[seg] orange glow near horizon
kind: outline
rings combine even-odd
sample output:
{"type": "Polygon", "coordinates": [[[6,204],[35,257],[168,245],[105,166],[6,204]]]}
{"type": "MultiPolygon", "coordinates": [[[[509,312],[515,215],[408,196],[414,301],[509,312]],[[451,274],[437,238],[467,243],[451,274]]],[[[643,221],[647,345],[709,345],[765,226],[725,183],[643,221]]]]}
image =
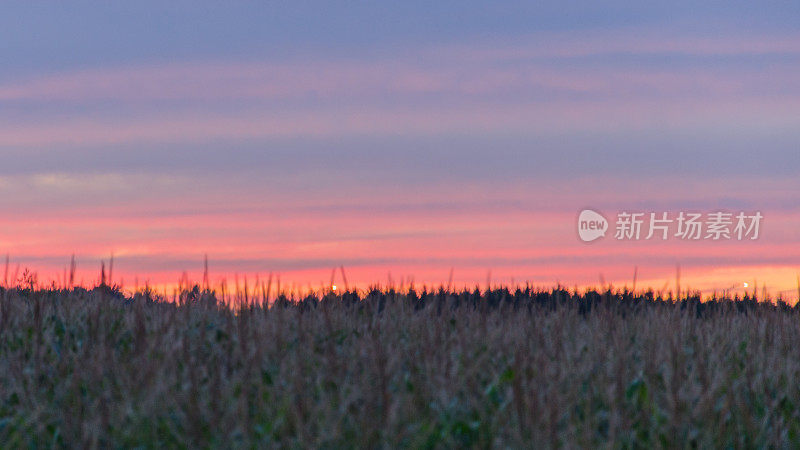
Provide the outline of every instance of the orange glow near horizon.
{"type": "MultiPolygon", "coordinates": [[[[726,267],[687,271],[683,267],[677,279],[675,268],[671,273],[665,269],[653,272],[646,276],[641,269],[635,286],[637,293],[649,290],[666,295],[675,293],[679,287],[683,296],[687,292],[700,292],[704,298],[713,295],[756,295],[762,299],[765,293],[772,299],[781,298],[791,303],[797,302],[800,291],[797,280],[798,272],[795,267],[762,266],[758,267],[726,267]]],[[[251,294],[260,297],[270,281],[270,298],[275,297],[279,285],[283,293],[301,295],[310,292],[336,291],[343,282],[339,268],[297,271],[254,273],[237,272],[224,275],[212,275],[209,282],[210,288],[219,292],[224,284],[228,293],[242,291],[247,284],[251,294]],[[334,276],[335,284],[330,284],[332,270],[336,272],[334,276]]],[[[537,289],[550,289],[560,286],[567,289],[583,291],[588,289],[603,290],[609,286],[613,289],[633,289],[633,268],[626,277],[609,277],[601,273],[595,275],[595,280],[590,276],[581,276],[571,283],[557,276],[565,272],[537,272],[537,276],[530,278],[508,276],[506,272],[493,270],[481,271],[477,269],[454,270],[452,289],[487,289],[487,281],[491,287],[523,287],[527,285],[537,289]]],[[[433,289],[448,286],[448,272],[442,268],[429,268],[426,276],[418,276],[409,271],[357,267],[346,270],[348,289],[367,290],[373,287],[391,287],[405,291],[410,287],[433,289]]],[[[172,295],[185,284],[203,286],[203,271],[151,273],[148,278],[116,268],[113,273],[113,281],[107,277],[107,283],[119,286],[125,292],[131,293],[146,287],[172,295]]],[[[75,279],[75,286],[92,287],[100,284],[100,270],[79,269],[75,279]]],[[[37,273],[39,285],[62,287],[68,272],[37,273]]],[[[22,277],[25,268],[37,272],[31,267],[10,268],[9,280],[13,280],[14,273],[20,278],[16,285],[25,286],[22,277]]],[[[8,285],[13,287],[15,282],[9,281],[8,285]]]]}
{"type": "Polygon", "coordinates": [[[799,214],[774,212],[766,215],[762,238],[755,241],[708,242],[654,241],[615,241],[611,236],[590,244],[580,242],[575,235],[575,213],[507,211],[497,220],[495,212],[481,213],[474,209],[470,212],[336,216],[302,213],[274,218],[258,214],[173,217],[154,221],[88,217],[36,218],[32,221],[0,220],[0,225],[16,237],[2,242],[10,254],[9,281],[27,268],[38,272],[40,283],[62,285],[73,248],[78,248],[76,282],[87,285],[99,283],[101,261],[110,272],[110,258],[114,256],[113,281],[129,289],[147,284],[172,290],[183,276],[199,284],[203,279],[203,257],[208,254],[210,281],[215,285],[248,279],[252,283],[280,276],[283,289],[300,291],[329,289],[332,281],[341,288],[344,284],[339,266],[345,266],[348,287],[363,289],[373,285],[446,285],[453,270],[452,287],[464,287],[527,284],[545,288],[559,285],[584,289],[608,283],[618,288],[632,288],[635,269],[637,290],[674,291],[699,290],[704,294],[729,292],[742,294],[745,281],[761,295],[764,288],[772,296],[796,300],[798,266],[793,264],[800,249],[792,240],[792,232],[800,223],[799,214]],[[676,266],[680,266],[680,280],[676,279],[676,266]]]}

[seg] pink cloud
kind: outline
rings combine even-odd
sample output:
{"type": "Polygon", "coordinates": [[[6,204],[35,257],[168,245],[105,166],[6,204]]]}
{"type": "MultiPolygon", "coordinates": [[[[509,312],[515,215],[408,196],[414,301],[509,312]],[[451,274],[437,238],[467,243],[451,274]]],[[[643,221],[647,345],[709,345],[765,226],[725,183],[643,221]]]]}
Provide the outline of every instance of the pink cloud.
{"type": "Polygon", "coordinates": [[[800,116],[800,97],[764,99],[730,99],[710,103],[701,99],[684,99],[673,101],[636,100],[540,103],[501,105],[436,106],[417,108],[406,107],[320,108],[303,112],[249,112],[232,115],[215,113],[152,114],[139,118],[80,118],[34,123],[0,125],[0,146],[13,147],[56,145],[96,145],[135,142],[195,142],[213,139],[238,139],[292,137],[323,137],[400,134],[423,135],[447,133],[509,132],[514,133],[544,133],[578,131],[632,131],[656,128],[723,130],[729,128],[771,128],[777,131],[796,129],[800,116]]]}
{"type": "MultiPolygon", "coordinates": [[[[491,268],[496,280],[529,279],[540,282],[595,283],[600,271],[608,280],[626,280],[634,265],[641,265],[648,282],[659,283],[683,260],[687,277],[706,275],[720,286],[730,282],[713,268],[732,268],[731,280],[751,269],[760,278],[777,266],[783,274],[796,260],[798,215],[774,205],[796,193],[796,178],[741,180],[727,178],[622,180],[602,178],[556,184],[469,181],[455,186],[368,186],[339,183],[333,201],[326,190],[279,191],[267,183],[250,186],[229,173],[203,180],[172,174],[137,182],[130,174],[78,175],[51,173],[0,178],[5,212],[0,221],[0,244],[19,261],[56,274],[76,251],[87,277],[94,277],[100,259],[117,254],[119,276],[171,282],[184,270],[198,270],[203,252],[211,254],[217,276],[275,270],[301,285],[329,279],[330,265],[347,264],[354,284],[374,282],[391,270],[395,277],[414,275],[418,281],[443,282],[452,266],[460,283],[482,282],[491,268]],[[771,201],[770,226],[761,242],[730,245],[704,243],[600,243],[589,247],[577,241],[572,230],[575,209],[588,203],[613,208],[643,200],[677,207],[701,193],[708,204],[727,196],[753,203],[771,201]],[[92,205],[92,197],[102,197],[102,204],[92,205]],[[524,211],[514,203],[536,206],[524,211]],[[195,260],[195,268],[180,266],[195,260]]],[[[123,143],[164,143],[280,137],[396,136],[453,134],[542,134],[555,132],[673,130],[723,134],[744,130],[792,132],[800,125],[800,85],[791,61],[766,68],[739,67],[728,70],[705,66],[627,69],[614,66],[560,66],[535,60],[615,53],[680,53],[689,55],[800,54],[800,41],[792,36],[755,40],[679,38],[633,39],[618,37],[571,39],[554,36],[520,46],[471,47],[424,49],[414,56],[386,61],[266,63],[199,62],[157,66],[94,69],[0,84],[0,102],[14,106],[28,102],[74,108],[76,114],[7,119],[0,123],[0,147],[13,148],[41,147],[56,153],[69,145],[92,146],[123,143]],[[86,106],[97,101],[111,103],[111,112],[86,106]]],[[[783,289],[795,282],[781,279],[783,289]]]]}
{"type": "Polygon", "coordinates": [[[179,62],[170,64],[88,69],[0,83],[0,102],[11,104],[36,103],[80,110],[73,115],[41,113],[35,119],[7,118],[0,127],[0,146],[97,145],[127,142],[176,142],[277,137],[495,132],[602,131],[656,127],[771,127],[781,129],[797,128],[800,108],[800,82],[796,74],[800,67],[791,60],[756,67],[751,64],[717,66],[701,62],[667,67],[628,67],[604,62],[557,64],[536,58],[567,58],[614,53],[645,55],[653,53],[677,53],[695,55],[799,54],[800,44],[796,36],[681,37],[629,34],[572,36],[555,34],[532,37],[525,43],[473,43],[450,47],[429,47],[402,57],[348,61],[313,60],[285,62],[179,62]],[[104,107],[91,107],[92,102],[101,102],[104,107]]]}

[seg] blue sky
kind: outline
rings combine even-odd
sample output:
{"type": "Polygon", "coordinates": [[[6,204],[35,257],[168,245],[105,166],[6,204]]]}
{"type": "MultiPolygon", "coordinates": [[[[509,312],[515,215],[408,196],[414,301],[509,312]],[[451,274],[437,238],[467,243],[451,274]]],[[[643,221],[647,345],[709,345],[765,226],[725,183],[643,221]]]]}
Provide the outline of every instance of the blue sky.
{"type": "Polygon", "coordinates": [[[486,2],[464,1],[423,2],[318,2],[296,1],[274,2],[77,2],[5,2],[0,23],[4,45],[2,68],[5,75],[27,71],[43,71],[108,64],[214,58],[234,59],[260,57],[291,58],[299,55],[349,57],[398,52],[433,43],[454,43],[499,39],[511,39],[543,32],[573,32],[647,29],[679,34],[713,35],[718,33],[752,35],[797,31],[800,15],[800,6],[793,2],[699,2],[689,1],[667,2],[486,2]]]}

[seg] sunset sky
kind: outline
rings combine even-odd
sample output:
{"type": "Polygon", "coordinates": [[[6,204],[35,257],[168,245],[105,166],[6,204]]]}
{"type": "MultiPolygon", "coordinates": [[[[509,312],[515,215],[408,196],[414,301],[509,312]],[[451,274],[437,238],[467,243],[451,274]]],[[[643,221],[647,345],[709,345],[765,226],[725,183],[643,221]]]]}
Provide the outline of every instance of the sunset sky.
{"type": "Polygon", "coordinates": [[[0,22],[0,252],[10,254],[11,269],[30,267],[46,280],[60,275],[75,253],[79,280],[95,282],[103,260],[114,254],[114,280],[173,284],[185,270],[192,279],[202,278],[204,253],[208,255],[212,280],[279,273],[284,282],[316,287],[329,283],[332,269],[343,265],[352,286],[414,278],[417,283],[446,283],[452,267],[455,284],[499,283],[530,281],[541,285],[630,284],[637,266],[639,287],[673,288],[678,264],[683,288],[720,289],[752,283],[797,299],[800,248],[800,4],[787,2],[672,2],[659,7],[646,2],[416,2],[294,2],[4,2],[0,22]],[[758,240],[618,241],[612,235],[588,244],[578,240],[576,218],[583,208],[598,210],[610,220],[619,212],[760,212],[764,216],[758,240]]]}

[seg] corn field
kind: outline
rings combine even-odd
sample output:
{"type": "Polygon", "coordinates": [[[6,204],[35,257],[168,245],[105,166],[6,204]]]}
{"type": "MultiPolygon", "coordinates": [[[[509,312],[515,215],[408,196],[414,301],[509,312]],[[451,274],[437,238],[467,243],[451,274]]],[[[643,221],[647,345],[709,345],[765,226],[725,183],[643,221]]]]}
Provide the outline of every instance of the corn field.
{"type": "Polygon", "coordinates": [[[407,290],[327,293],[300,298],[219,300],[214,292],[193,288],[173,301],[146,290],[130,296],[104,285],[91,290],[0,289],[0,447],[11,448],[519,448],[788,447],[800,444],[800,309],[781,302],[768,302],[746,297],[701,300],[690,294],[683,299],[663,298],[652,292],[497,289],[487,291],[407,290]]]}

